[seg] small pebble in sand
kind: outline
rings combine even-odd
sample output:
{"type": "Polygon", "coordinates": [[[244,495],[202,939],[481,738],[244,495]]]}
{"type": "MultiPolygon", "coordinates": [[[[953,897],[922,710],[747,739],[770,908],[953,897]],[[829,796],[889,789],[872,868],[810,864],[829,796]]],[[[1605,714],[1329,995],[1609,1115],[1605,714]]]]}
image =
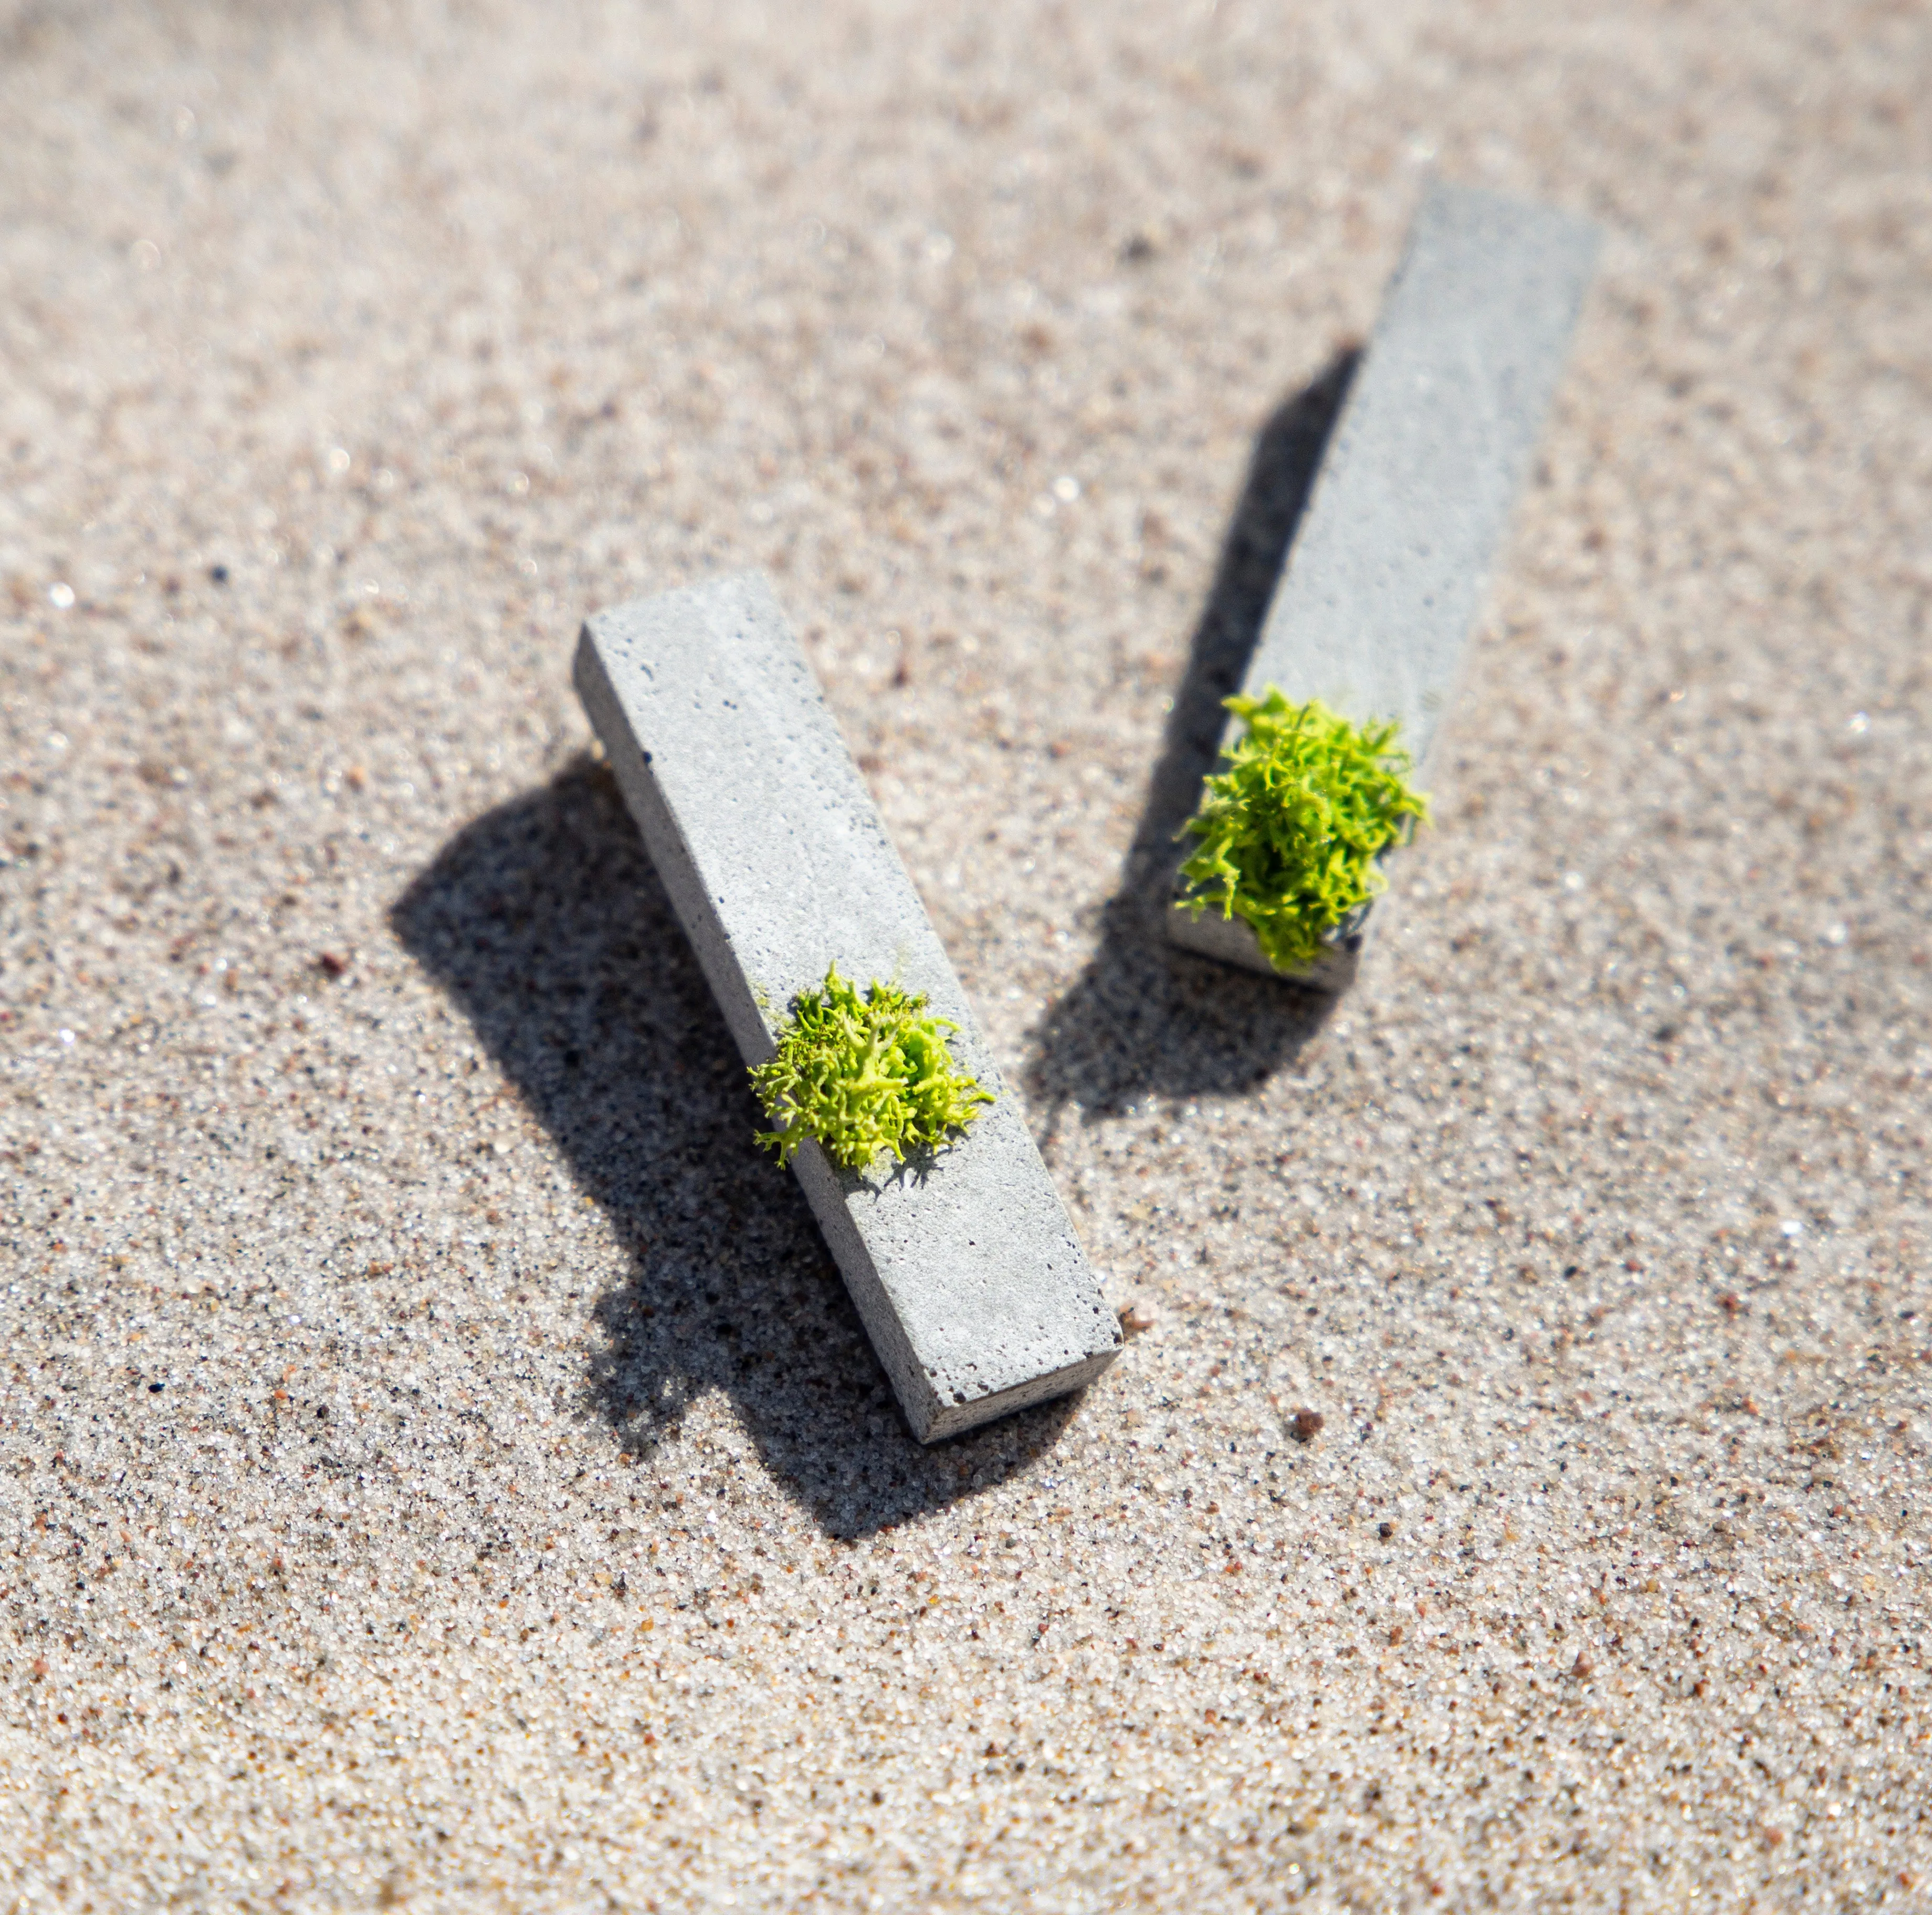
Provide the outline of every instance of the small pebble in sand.
{"type": "Polygon", "coordinates": [[[1310,1407],[1303,1407],[1294,1412],[1289,1422],[1289,1432],[1296,1441],[1305,1443],[1311,1440],[1324,1427],[1325,1419],[1322,1413],[1310,1407]]]}

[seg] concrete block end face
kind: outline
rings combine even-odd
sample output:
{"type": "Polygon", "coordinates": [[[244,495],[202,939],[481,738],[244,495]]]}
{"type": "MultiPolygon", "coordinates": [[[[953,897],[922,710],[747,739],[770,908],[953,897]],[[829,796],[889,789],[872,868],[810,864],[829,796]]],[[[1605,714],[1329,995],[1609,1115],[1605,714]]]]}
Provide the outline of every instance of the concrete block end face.
{"type": "MultiPolygon", "coordinates": [[[[1468,634],[1480,613],[1493,564],[1561,374],[1599,244],[1595,228],[1550,208],[1438,182],[1426,193],[1363,361],[1335,427],[1243,685],[1256,697],[1274,684],[1297,701],[1317,697],[1356,722],[1394,718],[1424,783],[1441,721],[1454,700],[1468,634]]],[[[1273,974],[1245,927],[1169,911],[1169,935],[1184,947],[1273,974]]],[[[1356,966],[1324,962],[1322,989],[1346,989],[1356,966]]]]}
{"type": "Polygon", "coordinates": [[[955,1054],[997,1100],[930,1161],[860,1175],[836,1168],[814,1144],[800,1149],[793,1165],[915,1434],[927,1443],[1080,1386],[1113,1359],[1121,1335],[1024,1122],[776,599],[761,577],[742,574],[599,613],[583,628],[574,679],[660,877],[748,1063],[767,1058],[794,997],[819,985],[832,963],[859,985],[893,978],[957,1025],[955,1054]]]}
{"type": "Polygon", "coordinates": [[[1240,917],[1225,918],[1211,907],[1196,917],[1177,900],[1166,913],[1168,940],[1178,948],[1301,988],[1331,996],[1345,993],[1354,984],[1366,946],[1372,913],[1366,907],[1331,935],[1327,952],[1315,964],[1293,972],[1278,970],[1265,955],[1251,926],[1240,917]]]}

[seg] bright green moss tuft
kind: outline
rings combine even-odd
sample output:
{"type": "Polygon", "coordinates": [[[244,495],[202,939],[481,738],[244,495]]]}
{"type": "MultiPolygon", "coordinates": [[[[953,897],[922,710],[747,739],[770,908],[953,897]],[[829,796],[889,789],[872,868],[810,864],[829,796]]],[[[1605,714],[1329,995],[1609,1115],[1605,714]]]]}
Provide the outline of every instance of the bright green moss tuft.
{"type": "Polygon", "coordinates": [[[1355,726],[1317,700],[1296,706],[1272,685],[1262,698],[1230,697],[1226,706],[1246,721],[1246,730],[1206,783],[1202,805],[1184,830],[1200,841],[1181,870],[1192,894],[1182,902],[1197,917],[1210,905],[1250,923],[1269,962],[1280,972],[1304,969],[1321,956],[1324,935],[1384,887],[1376,859],[1427,817],[1427,799],[1408,785],[1409,754],[1394,743],[1399,727],[1394,721],[1355,726]]]}
{"type": "Polygon", "coordinates": [[[749,1071],[754,1091],[776,1128],[757,1135],[786,1164],[806,1137],[816,1139],[836,1165],[862,1170],[884,1151],[897,1161],[941,1147],[994,1099],[972,1078],[956,1069],[945,1038],[958,1026],[927,1013],[926,998],[875,981],[862,998],[833,966],[820,990],[800,993],[772,1058],[749,1071]]]}

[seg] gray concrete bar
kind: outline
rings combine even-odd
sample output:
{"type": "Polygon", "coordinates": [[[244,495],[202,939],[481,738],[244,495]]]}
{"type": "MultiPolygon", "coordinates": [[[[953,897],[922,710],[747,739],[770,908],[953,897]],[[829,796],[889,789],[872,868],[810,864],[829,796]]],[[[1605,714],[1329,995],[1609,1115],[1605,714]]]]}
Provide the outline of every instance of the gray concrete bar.
{"type": "Polygon", "coordinates": [[[868,1176],[838,1170],[814,1143],[800,1147],[793,1164],[916,1437],[928,1443],[1083,1386],[1114,1359],[1121,1335],[1016,1104],[1005,1092],[967,999],[775,598],[762,577],[742,574],[616,608],[588,620],[577,650],[574,680],[656,868],[746,1063],[766,1060],[796,994],[820,984],[832,963],[861,987],[878,978],[926,993],[935,1013],[957,1023],[955,1055],[998,1100],[931,1163],[868,1176]]]}
{"type": "MultiPolygon", "coordinates": [[[[1317,697],[1352,720],[1396,718],[1424,787],[1436,735],[1454,697],[1467,638],[1481,613],[1492,567],[1556,387],[1591,275],[1598,239],[1595,229],[1553,208],[1437,183],[1427,193],[1329,445],[1244,682],[1249,696],[1275,684],[1297,702],[1317,697]]],[[[1317,989],[1339,992],[1352,983],[1375,914],[1368,907],[1331,935],[1330,955],[1302,973],[1274,972],[1246,922],[1209,910],[1197,920],[1177,904],[1167,916],[1172,941],[1203,954],[1317,989]]]]}

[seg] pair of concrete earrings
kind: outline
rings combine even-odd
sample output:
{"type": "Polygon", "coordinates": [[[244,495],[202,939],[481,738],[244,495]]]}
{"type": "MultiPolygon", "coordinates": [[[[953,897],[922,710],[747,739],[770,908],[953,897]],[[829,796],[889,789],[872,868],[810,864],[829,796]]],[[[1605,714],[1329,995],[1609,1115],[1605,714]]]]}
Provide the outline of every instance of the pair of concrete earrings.
{"type": "MultiPolygon", "coordinates": [[[[945,1148],[885,1170],[791,1129],[786,1151],[917,1440],[928,1443],[1084,1386],[1114,1359],[1122,1334],[954,974],[777,601],[762,577],[747,574],[625,605],[588,620],[577,652],[575,682],[666,890],[747,1065],[862,1115],[855,1099],[779,1060],[803,1002],[848,1034],[860,999],[828,997],[827,979],[886,979],[946,1036],[943,1058],[916,1047],[918,1083],[892,1107],[955,1115],[945,1148]]],[[[1354,726],[1394,725],[1421,776],[1562,369],[1594,261],[1594,230],[1552,209],[1438,184],[1430,189],[1333,432],[1244,681],[1247,712],[1313,703],[1354,726]]],[[[1174,940],[1210,956],[1280,976],[1247,919],[1178,902],[1168,917],[1174,940]]],[[[1292,982],[1337,991],[1352,981],[1373,919],[1366,905],[1331,931],[1292,982]]]]}

